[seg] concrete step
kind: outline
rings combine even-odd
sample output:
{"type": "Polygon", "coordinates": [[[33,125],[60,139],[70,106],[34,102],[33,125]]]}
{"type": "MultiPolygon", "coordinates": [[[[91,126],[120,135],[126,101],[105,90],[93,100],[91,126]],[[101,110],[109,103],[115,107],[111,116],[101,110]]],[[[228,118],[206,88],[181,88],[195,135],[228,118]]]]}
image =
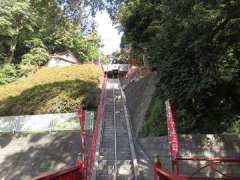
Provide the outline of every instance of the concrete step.
{"type": "Polygon", "coordinates": [[[100,174],[97,173],[97,180],[112,180],[113,178],[113,176],[112,175],[108,175],[100,174]]]}
{"type": "MultiPolygon", "coordinates": [[[[121,89],[115,89],[114,92],[115,97],[113,97],[113,89],[107,89],[104,100],[105,109],[103,114],[103,118],[104,124],[103,131],[102,142],[100,146],[100,156],[99,165],[97,173],[97,180],[101,180],[102,179],[106,180],[110,179],[112,180],[113,176],[115,161],[115,133],[116,131],[117,159],[117,170],[118,168],[117,180],[127,180],[133,179],[133,167],[131,157],[131,151],[129,145],[129,140],[126,123],[124,111],[123,100],[121,96],[121,89]],[[114,116],[116,121],[116,125],[115,127],[114,120],[114,116]],[[115,108],[113,107],[115,103],[115,108]],[[113,129],[116,127],[116,130],[113,129]]],[[[108,82],[112,82],[115,84],[117,80],[116,79],[108,82]]],[[[111,86],[108,87],[111,88],[111,86]]]]}

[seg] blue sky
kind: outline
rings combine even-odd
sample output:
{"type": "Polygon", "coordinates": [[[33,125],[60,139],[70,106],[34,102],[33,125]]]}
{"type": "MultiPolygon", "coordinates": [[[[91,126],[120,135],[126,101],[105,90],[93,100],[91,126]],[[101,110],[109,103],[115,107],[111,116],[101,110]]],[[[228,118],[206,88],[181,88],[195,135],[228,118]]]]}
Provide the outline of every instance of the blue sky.
{"type": "Polygon", "coordinates": [[[122,34],[119,34],[118,30],[114,28],[114,27],[110,18],[107,12],[105,11],[101,12],[98,12],[95,18],[95,20],[97,24],[97,29],[102,41],[103,47],[101,50],[105,55],[111,54],[116,51],[119,50],[120,46],[121,38],[122,34]]]}

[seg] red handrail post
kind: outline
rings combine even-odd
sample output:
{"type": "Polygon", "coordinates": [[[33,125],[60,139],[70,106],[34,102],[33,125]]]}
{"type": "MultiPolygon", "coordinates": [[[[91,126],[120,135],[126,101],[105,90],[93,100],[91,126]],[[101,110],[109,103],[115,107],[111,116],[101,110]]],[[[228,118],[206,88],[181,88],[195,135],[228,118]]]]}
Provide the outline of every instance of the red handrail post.
{"type": "Polygon", "coordinates": [[[84,163],[83,160],[76,160],[75,164],[78,169],[78,173],[80,177],[82,177],[84,172],[83,171],[84,167],[84,163]]]}
{"type": "Polygon", "coordinates": [[[158,169],[162,168],[161,167],[161,164],[159,158],[159,157],[157,154],[154,159],[154,180],[158,180],[158,169]]]}
{"type": "Polygon", "coordinates": [[[84,130],[85,124],[85,111],[79,106],[78,108],[77,106],[78,117],[79,115],[80,126],[80,130],[81,146],[82,158],[85,163],[86,158],[86,154],[85,141],[85,128],[84,130]]]}
{"type": "Polygon", "coordinates": [[[104,98],[105,90],[107,81],[107,77],[105,76],[104,75],[104,80],[103,85],[101,90],[100,101],[97,108],[96,117],[94,128],[92,134],[92,140],[89,151],[88,155],[87,172],[87,178],[91,176],[93,165],[94,157],[96,148],[97,140],[99,132],[99,129],[101,121],[101,114],[104,98]]]}

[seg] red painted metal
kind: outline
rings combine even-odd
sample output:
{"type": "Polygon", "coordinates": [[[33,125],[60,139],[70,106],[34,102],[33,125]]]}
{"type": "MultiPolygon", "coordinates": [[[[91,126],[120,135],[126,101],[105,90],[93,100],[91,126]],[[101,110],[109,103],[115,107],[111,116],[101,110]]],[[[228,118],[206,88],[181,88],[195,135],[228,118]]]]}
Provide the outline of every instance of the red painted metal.
{"type": "Polygon", "coordinates": [[[229,162],[235,162],[240,163],[240,158],[233,158],[235,157],[229,158],[224,158],[216,157],[212,158],[198,157],[177,157],[177,160],[185,160],[200,161],[214,161],[229,162]]]}
{"type": "Polygon", "coordinates": [[[81,148],[83,160],[84,163],[85,161],[86,153],[85,148],[86,150],[85,145],[85,128],[84,130],[85,124],[85,111],[84,111],[80,108],[78,108],[78,112],[80,124],[80,130],[81,144],[81,148]]]}
{"type": "Polygon", "coordinates": [[[206,164],[202,166],[195,169],[191,175],[186,178],[191,179],[219,179],[238,180],[236,179],[240,180],[240,177],[236,177],[222,172],[216,168],[216,166],[220,166],[223,163],[232,163],[239,164],[235,166],[239,166],[240,164],[240,158],[221,158],[217,157],[213,158],[197,157],[186,157],[188,158],[181,157],[176,158],[179,160],[186,161],[206,161],[206,164]],[[215,172],[222,176],[217,178],[215,177],[200,177],[196,176],[198,172],[208,167],[210,167],[214,173],[215,172]]]}
{"type": "Polygon", "coordinates": [[[179,176],[175,174],[173,174],[168,170],[160,166],[159,167],[159,162],[156,162],[155,160],[154,165],[154,180],[158,180],[158,177],[161,180],[187,180],[187,178],[183,176],[179,176]]]}
{"type": "Polygon", "coordinates": [[[105,77],[101,92],[100,101],[100,102],[97,109],[95,125],[93,129],[92,136],[92,140],[89,151],[88,158],[88,159],[87,176],[89,177],[90,176],[92,171],[94,158],[96,147],[97,139],[99,132],[100,121],[101,111],[103,104],[104,97],[107,80],[107,77],[105,77]]]}
{"type": "Polygon", "coordinates": [[[176,160],[178,152],[178,139],[176,130],[175,123],[172,112],[172,108],[169,100],[167,100],[166,103],[167,117],[167,121],[169,137],[169,149],[172,156],[174,160],[176,160]]]}
{"type": "Polygon", "coordinates": [[[223,178],[211,177],[187,177],[186,176],[187,180],[240,180],[240,177],[235,177],[227,178],[221,177],[223,178]]]}
{"type": "Polygon", "coordinates": [[[175,122],[173,117],[172,108],[171,104],[169,100],[168,99],[165,103],[166,107],[167,117],[168,135],[169,141],[169,151],[171,155],[172,159],[172,170],[174,174],[178,174],[179,169],[178,164],[178,160],[177,160],[179,144],[178,139],[176,128],[175,122]]]}
{"type": "Polygon", "coordinates": [[[37,177],[33,178],[33,180],[81,180],[83,179],[82,174],[83,176],[83,161],[81,160],[77,160],[76,163],[77,164],[73,167],[67,167],[58,171],[54,172],[47,173],[37,177]]]}
{"type": "Polygon", "coordinates": [[[223,173],[215,168],[216,165],[220,165],[222,163],[227,163],[225,162],[232,163],[239,163],[240,165],[240,160],[238,159],[230,159],[212,158],[181,158],[184,160],[206,161],[208,162],[207,164],[202,166],[202,167],[197,168],[190,176],[183,176],[173,173],[166,169],[160,166],[160,168],[157,163],[156,161],[154,164],[154,180],[157,180],[157,177],[160,177],[161,180],[181,180],[179,179],[186,180],[217,180],[215,179],[222,180],[240,180],[240,177],[233,176],[226,174],[223,173]],[[220,177],[212,177],[198,176],[194,176],[198,173],[203,169],[209,167],[211,167],[212,170],[220,174],[222,176],[220,177]]]}
{"type": "Polygon", "coordinates": [[[160,166],[160,161],[156,160],[154,162],[154,180],[158,180],[159,176],[160,180],[217,180],[215,179],[222,180],[240,180],[240,177],[233,176],[228,174],[226,174],[217,169],[216,166],[220,166],[223,163],[237,163],[236,167],[240,167],[240,158],[238,157],[230,157],[226,158],[216,157],[212,158],[200,157],[179,157],[178,154],[178,142],[177,135],[173,118],[172,113],[171,105],[169,101],[166,101],[167,117],[168,122],[169,140],[169,146],[170,146],[169,150],[171,154],[173,160],[172,161],[172,172],[160,166]],[[204,161],[207,163],[206,164],[200,167],[196,168],[196,170],[192,172],[193,173],[189,176],[183,176],[179,175],[178,162],[178,161],[185,161],[204,161]],[[199,172],[207,167],[211,168],[213,172],[217,173],[222,177],[202,177],[196,176],[199,172]]]}

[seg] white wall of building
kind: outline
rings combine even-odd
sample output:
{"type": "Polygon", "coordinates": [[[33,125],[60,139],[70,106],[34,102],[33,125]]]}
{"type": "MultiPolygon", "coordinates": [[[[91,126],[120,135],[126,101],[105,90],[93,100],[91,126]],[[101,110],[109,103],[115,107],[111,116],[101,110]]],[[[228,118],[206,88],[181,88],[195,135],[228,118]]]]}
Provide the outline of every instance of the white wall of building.
{"type": "Polygon", "coordinates": [[[66,53],[64,54],[56,54],[51,57],[47,65],[49,67],[64,66],[69,66],[75,64],[79,64],[79,60],[71,53],[66,53]]]}

